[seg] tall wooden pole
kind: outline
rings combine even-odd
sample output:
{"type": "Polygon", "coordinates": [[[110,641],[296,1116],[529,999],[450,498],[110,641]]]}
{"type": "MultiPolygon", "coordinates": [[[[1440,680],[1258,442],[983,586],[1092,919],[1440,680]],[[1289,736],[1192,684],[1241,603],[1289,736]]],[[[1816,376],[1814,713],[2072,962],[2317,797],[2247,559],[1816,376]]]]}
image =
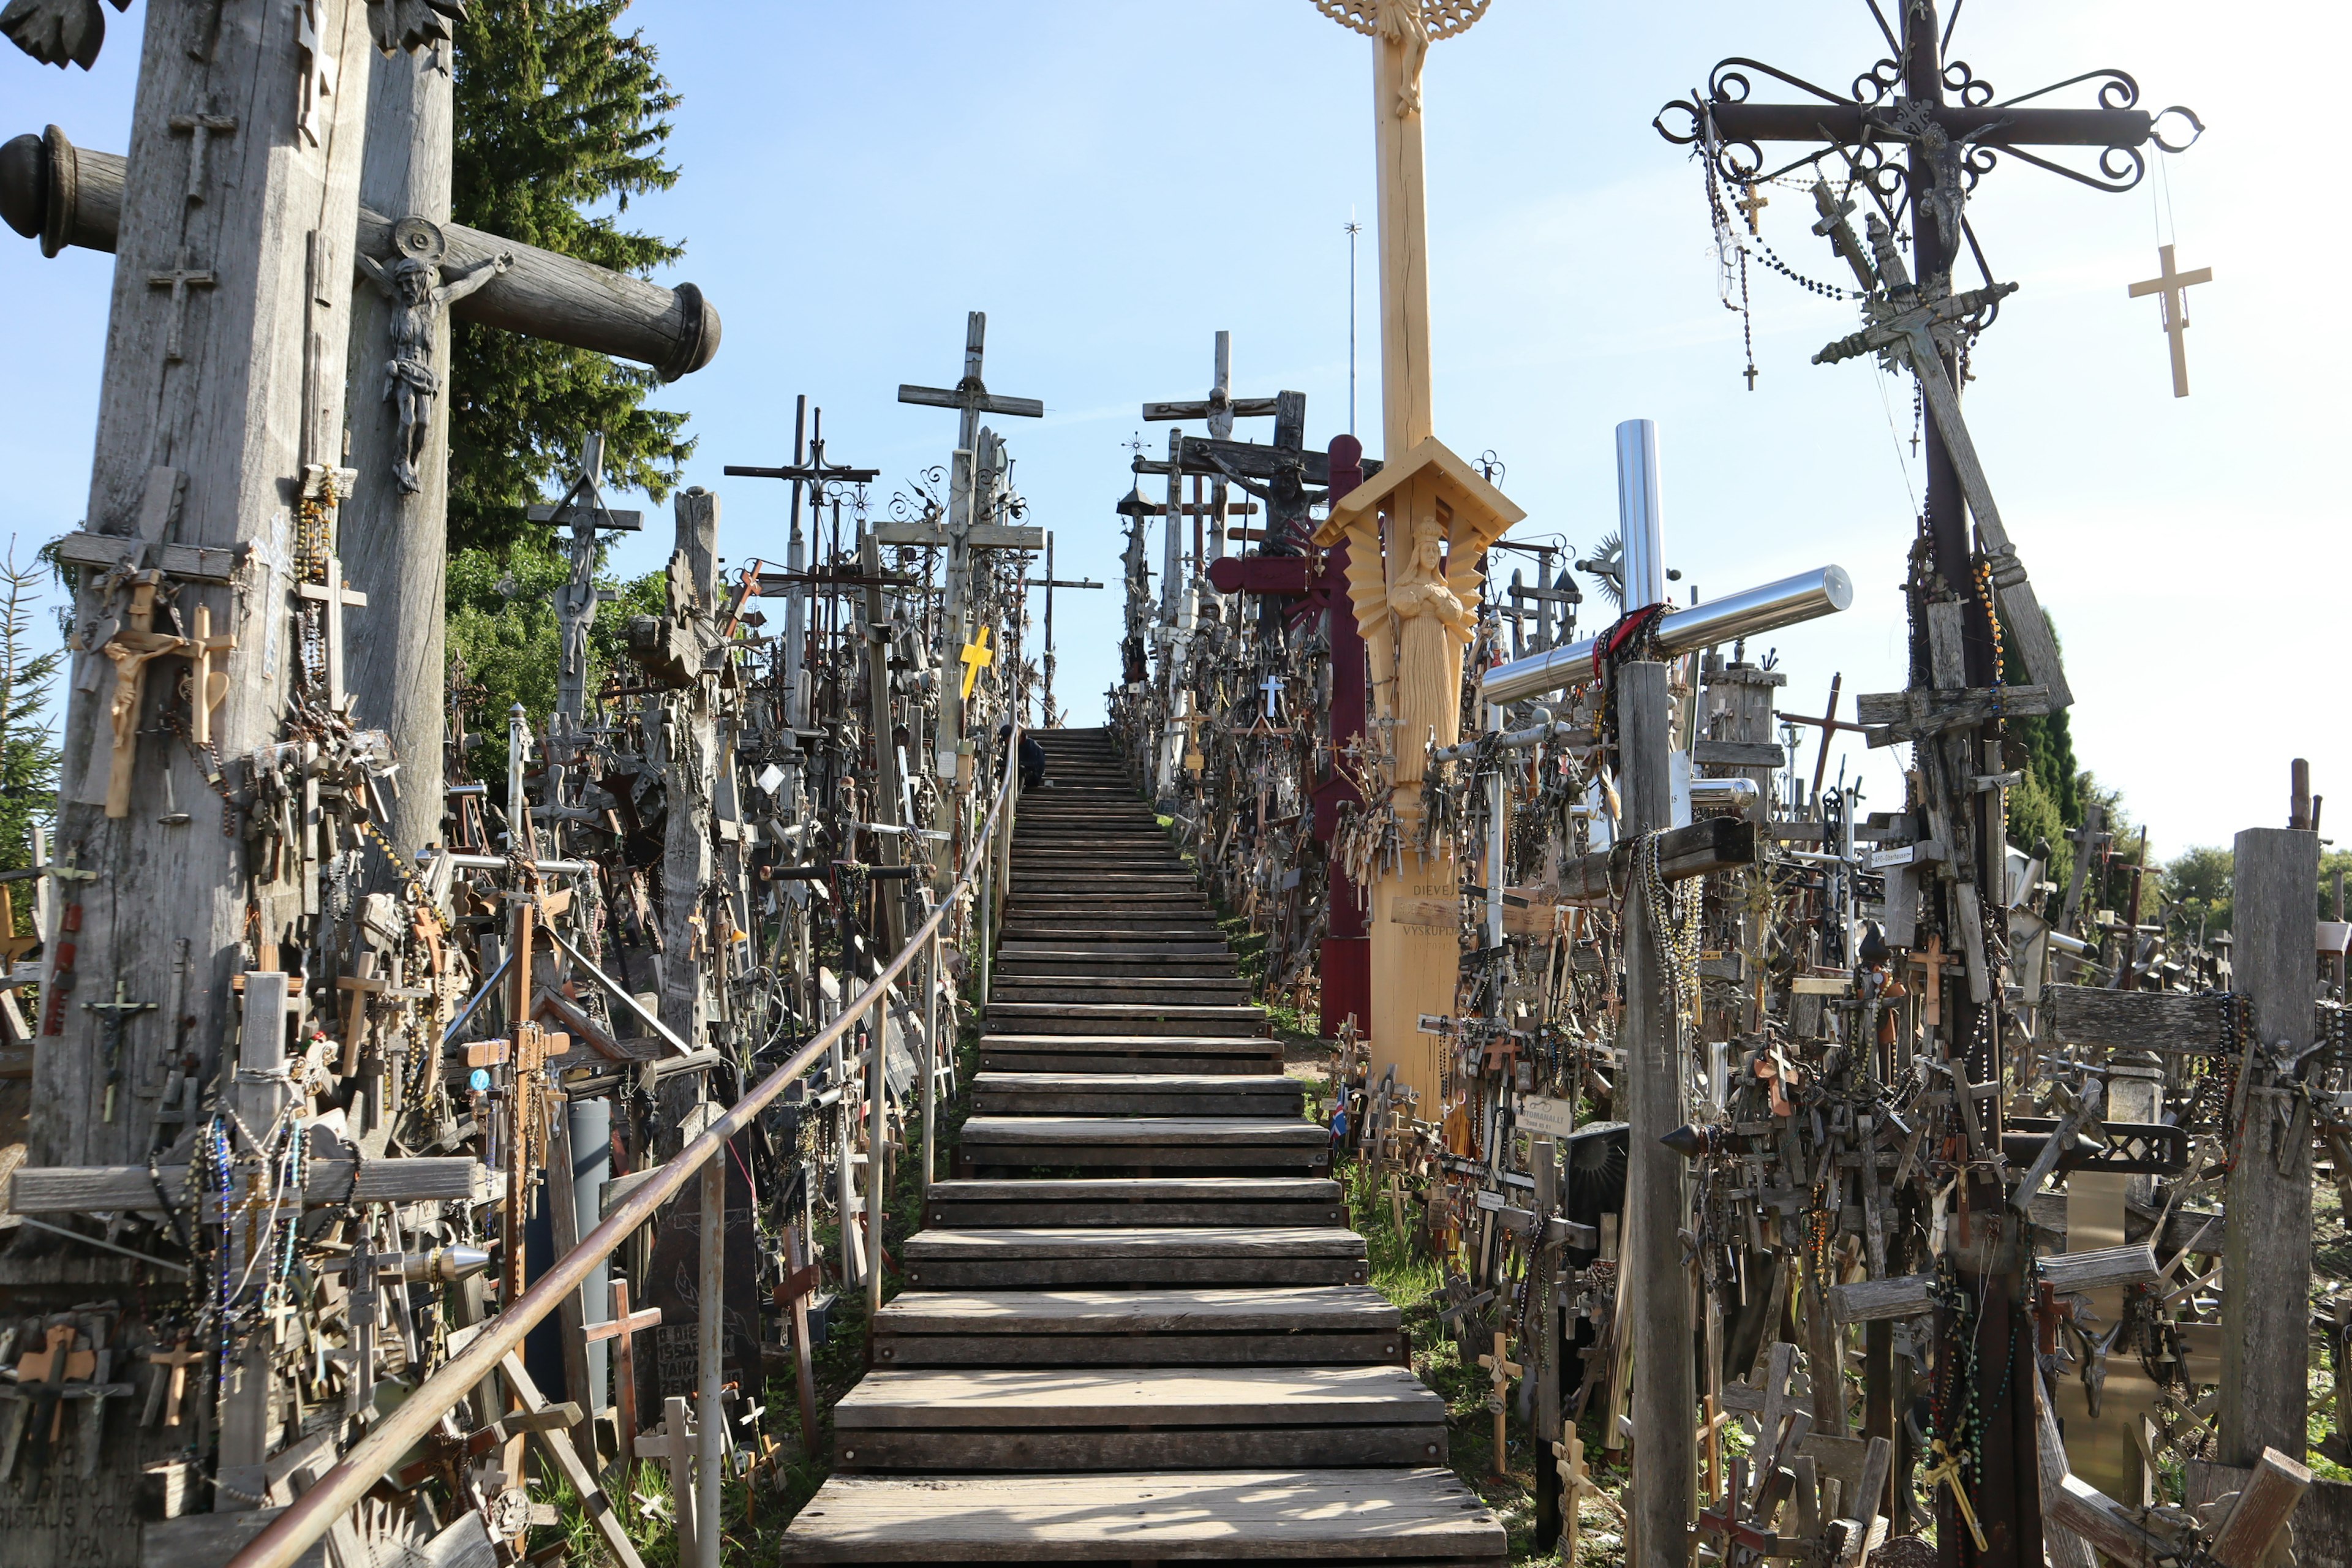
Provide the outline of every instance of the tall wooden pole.
{"type": "MultiPolygon", "coordinates": [[[[1685,1203],[1686,1163],[1661,1139],[1685,1123],[1683,1046],[1669,963],[1643,889],[1637,884],[1625,896],[1625,1007],[1619,1032],[1622,1080],[1629,1086],[1629,1163],[1624,1257],[1637,1313],[1631,1408],[1636,1481],[1631,1491],[1633,1568],[1685,1568],[1690,1552],[1687,1531],[1696,1513],[1696,1385],[1692,1292],[1679,1237],[1685,1203]]],[[[1668,666],[1632,661],[1612,670],[1610,695],[1616,707],[1621,744],[1623,829],[1628,838],[1669,828],[1673,818],[1668,666]]]]}
{"type": "Polygon", "coordinates": [[[2278,1060],[2302,1052],[2313,1036],[2316,989],[2316,895],[2320,846],[2317,833],[2301,827],[2249,829],[2236,836],[2233,871],[2233,989],[2252,998],[2244,1047],[2255,1060],[2246,1079],[2252,1103],[2242,1119],[2226,1191],[2223,1294],[2218,1458],[2223,1465],[2252,1466],[2269,1446],[2300,1460],[2307,1439],[2308,1283],[2312,1264],[2312,1145],[2306,1119],[2296,1117],[2278,1060]]]}
{"type": "MultiPolygon", "coordinates": [[[[422,487],[412,494],[389,479],[402,434],[398,407],[383,395],[391,317],[388,302],[374,289],[361,289],[354,299],[350,349],[349,464],[362,479],[343,513],[342,556],[352,586],[368,596],[353,627],[373,652],[350,665],[360,721],[389,733],[401,763],[386,837],[404,852],[437,839],[444,806],[446,507],[451,322],[440,321],[430,365],[444,391],[431,401],[426,447],[415,464],[422,487]]],[[[369,86],[367,142],[359,186],[363,205],[395,219],[415,215],[445,227],[449,224],[453,155],[452,59],[446,44],[377,61],[369,86]]]]}

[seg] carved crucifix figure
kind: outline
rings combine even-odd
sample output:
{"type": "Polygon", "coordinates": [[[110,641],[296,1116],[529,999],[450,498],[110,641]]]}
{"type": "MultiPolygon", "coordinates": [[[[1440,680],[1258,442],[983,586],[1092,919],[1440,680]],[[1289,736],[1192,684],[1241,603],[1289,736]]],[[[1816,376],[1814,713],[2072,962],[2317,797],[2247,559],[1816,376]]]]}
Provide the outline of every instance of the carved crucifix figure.
{"type": "Polygon", "coordinates": [[[392,307],[389,322],[390,355],[386,362],[383,397],[399,406],[401,434],[394,462],[394,476],[403,491],[415,494],[423,486],[416,466],[429,434],[431,400],[441,392],[440,378],[431,366],[440,311],[449,304],[474,292],[515,265],[512,253],[503,251],[469,268],[441,269],[447,243],[439,226],[414,216],[393,225],[394,258],[387,265],[362,253],[358,263],[392,307]]]}
{"type": "Polygon", "coordinates": [[[111,746],[105,808],[108,817],[128,816],[138,720],[144,693],[147,664],[159,658],[183,652],[187,645],[177,636],[153,631],[156,594],[162,581],[161,572],[142,572],[134,580],[121,629],[100,648],[114,667],[117,679],[109,708],[111,746]]]}

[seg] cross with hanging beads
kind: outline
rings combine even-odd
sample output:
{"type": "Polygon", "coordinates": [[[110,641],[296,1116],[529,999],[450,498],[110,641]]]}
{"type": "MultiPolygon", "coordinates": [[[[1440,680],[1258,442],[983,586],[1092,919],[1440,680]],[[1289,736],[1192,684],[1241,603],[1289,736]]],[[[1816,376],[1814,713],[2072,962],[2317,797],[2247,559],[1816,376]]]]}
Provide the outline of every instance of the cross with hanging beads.
{"type": "Polygon", "coordinates": [[[1759,183],[1750,182],[1746,185],[1746,195],[1736,204],[1744,214],[1751,235],[1760,234],[1757,215],[1762,208],[1770,205],[1769,198],[1763,195],[1759,183]]]}

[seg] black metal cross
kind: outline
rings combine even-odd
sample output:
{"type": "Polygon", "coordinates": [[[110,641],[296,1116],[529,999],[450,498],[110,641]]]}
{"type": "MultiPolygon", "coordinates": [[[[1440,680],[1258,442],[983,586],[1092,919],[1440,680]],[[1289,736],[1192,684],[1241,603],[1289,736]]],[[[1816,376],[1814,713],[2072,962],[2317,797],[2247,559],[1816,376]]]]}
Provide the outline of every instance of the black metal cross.
{"type": "MultiPolygon", "coordinates": [[[[1953,263],[1964,241],[1989,287],[1994,280],[1965,214],[1966,198],[2003,153],[2096,189],[2116,193],[2135,188],[2146,173],[2145,146],[2183,152],[2205,128],[2193,111],[2178,105],[2152,113],[2139,106],[2139,85],[2120,69],[2093,70],[2007,99],[1948,52],[1960,5],[1943,21],[1935,0],[1904,0],[1900,37],[1877,0],[1864,0],[1892,55],[1881,58],[1842,95],[1752,58],[1732,56],[1713,68],[1707,90],[1665,105],[1653,123],[1670,142],[1698,145],[1718,178],[1745,188],[1837,153],[1895,234],[1909,230],[1917,287],[1931,295],[1949,290],[1953,263]],[[1752,72],[1810,94],[1811,101],[1783,104],[1751,100],[1752,72]],[[2095,173],[2068,168],[2035,149],[2099,148],[2095,173]],[[2047,107],[2039,100],[2095,83],[2097,107],[2047,107]],[[1767,142],[1805,144],[1806,152],[1769,170],[1761,147],[1767,142]],[[2176,144],[2158,131],[2158,122],[2174,115],[2185,121],[2189,135],[2176,144]],[[1903,162],[1890,160],[1890,148],[1906,152],[1903,162]]],[[[1927,510],[1938,573],[1971,606],[1967,630],[1968,680],[1971,686],[1992,685],[1994,639],[1974,586],[1963,489],[1941,434],[1931,421],[1926,432],[1927,510]]],[[[1979,331],[1998,311],[1994,305],[1971,323],[1979,331]]]]}

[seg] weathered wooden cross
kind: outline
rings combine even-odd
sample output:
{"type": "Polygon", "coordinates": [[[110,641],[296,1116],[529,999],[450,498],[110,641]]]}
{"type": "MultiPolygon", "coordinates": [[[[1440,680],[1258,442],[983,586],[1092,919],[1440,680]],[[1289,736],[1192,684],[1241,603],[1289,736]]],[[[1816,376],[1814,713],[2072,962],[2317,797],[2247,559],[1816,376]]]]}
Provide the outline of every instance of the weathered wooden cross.
{"type": "Polygon", "coordinates": [[[1477,1358],[1479,1366],[1489,1370],[1491,1388],[1486,1403],[1493,1418],[1493,1473],[1500,1477],[1509,1474],[1507,1455],[1507,1396],[1510,1382],[1524,1375],[1524,1367],[1507,1359],[1506,1332],[1498,1327],[1493,1333],[1493,1350],[1491,1354],[1483,1353],[1477,1358]]]}
{"type": "Polygon", "coordinates": [[[613,1373],[616,1394],[616,1426],[622,1483],[625,1487],[633,1482],[638,1432],[636,1404],[637,1382],[634,1345],[635,1334],[658,1326],[663,1316],[659,1307],[631,1312],[627,1280],[616,1278],[610,1282],[612,1315],[608,1321],[585,1327],[586,1342],[616,1341],[617,1354],[613,1373]]]}

